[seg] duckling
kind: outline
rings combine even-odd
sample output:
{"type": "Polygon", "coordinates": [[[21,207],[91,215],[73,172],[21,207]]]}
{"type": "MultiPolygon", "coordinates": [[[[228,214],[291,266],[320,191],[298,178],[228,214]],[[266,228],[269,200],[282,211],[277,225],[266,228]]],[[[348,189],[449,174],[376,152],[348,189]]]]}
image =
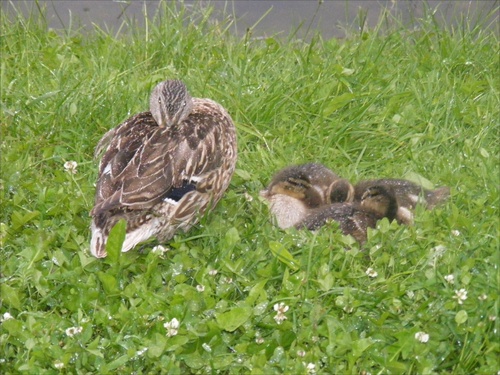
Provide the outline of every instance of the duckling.
{"type": "Polygon", "coordinates": [[[354,201],[360,201],[367,188],[371,186],[385,186],[393,189],[398,202],[399,210],[398,209],[397,219],[400,224],[413,224],[413,211],[418,204],[422,204],[428,209],[432,209],[437,205],[447,200],[450,194],[450,189],[447,187],[442,187],[435,190],[428,190],[417,184],[407,180],[399,179],[377,179],[362,181],[355,185],[353,197],[354,201]]]}
{"type": "Polygon", "coordinates": [[[268,201],[270,206],[270,211],[274,214],[277,224],[280,228],[285,229],[294,226],[302,220],[309,214],[309,210],[320,206],[329,203],[331,193],[329,189],[339,178],[336,174],[321,164],[317,163],[306,163],[308,164],[297,165],[286,167],[275,174],[266,189],[260,191],[260,195],[268,201]]]}
{"type": "Polygon", "coordinates": [[[234,172],[237,156],[236,130],[231,117],[221,105],[209,99],[192,98],[183,82],[179,80],[167,80],[160,83],[153,89],[150,99],[150,110],[133,116],[105,134],[96,147],[96,155],[104,151],[100,161],[94,206],[90,213],[92,218],[90,251],[96,258],[106,257],[106,242],[110,231],[121,218],[127,222],[125,239],[121,252],[129,251],[141,242],[153,237],[162,242],[169,241],[178,230],[188,231],[206,211],[213,209],[227,188],[234,172]]]}
{"type": "Polygon", "coordinates": [[[345,235],[351,235],[361,244],[365,244],[367,237],[367,227],[375,228],[377,221],[385,217],[391,221],[395,219],[398,211],[398,205],[396,197],[393,190],[390,186],[376,185],[372,185],[366,189],[359,202],[335,203],[317,208],[310,211],[309,215],[294,226],[299,229],[306,228],[310,230],[317,230],[328,222],[333,220],[339,223],[340,228],[345,235]]]}

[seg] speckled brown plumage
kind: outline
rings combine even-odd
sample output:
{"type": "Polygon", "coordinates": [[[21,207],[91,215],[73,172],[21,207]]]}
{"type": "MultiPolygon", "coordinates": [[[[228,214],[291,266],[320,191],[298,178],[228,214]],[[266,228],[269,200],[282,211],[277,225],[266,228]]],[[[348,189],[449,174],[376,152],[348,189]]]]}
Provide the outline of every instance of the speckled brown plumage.
{"type": "Polygon", "coordinates": [[[339,221],[343,231],[354,235],[360,242],[366,235],[366,228],[375,226],[376,221],[383,217],[394,218],[401,224],[411,224],[413,220],[413,211],[418,203],[423,203],[427,208],[431,209],[448,198],[450,188],[444,187],[434,190],[423,189],[420,185],[402,179],[379,179],[362,181],[354,186],[347,180],[341,178],[323,165],[314,163],[309,163],[285,168],[274,175],[271,182],[265,190],[259,194],[269,202],[270,210],[280,228],[285,229],[294,226],[298,228],[317,228],[330,220],[339,221]],[[396,213],[392,214],[392,209],[387,213],[375,214],[371,208],[377,209],[384,206],[375,204],[378,198],[366,199],[362,205],[363,197],[372,187],[377,187],[376,191],[386,191],[390,193],[378,194],[382,197],[389,195],[394,198],[396,205],[396,213]]]}
{"type": "Polygon", "coordinates": [[[395,219],[398,209],[397,200],[391,187],[375,186],[368,187],[363,194],[359,202],[337,203],[326,205],[310,211],[309,215],[295,226],[299,229],[306,228],[310,230],[316,230],[323,226],[330,221],[335,221],[339,223],[340,228],[345,235],[352,235],[356,240],[362,244],[366,241],[367,235],[367,228],[375,228],[378,220],[386,217],[391,221],[395,219]]]}
{"type": "MultiPolygon", "coordinates": [[[[449,187],[443,187],[433,190],[424,189],[422,186],[407,180],[399,179],[375,179],[361,181],[353,187],[353,192],[352,199],[348,201],[360,202],[363,194],[370,186],[383,186],[392,188],[397,199],[399,208],[397,219],[400,224],[411,224],[413,221],[413,215],[412,211],[416,208],[417,204],[421,204],[428,209],[432,209],[437,205],[447,200],[450,193],[449,187]]],[[[340,194],[334,188],[332,194],[340,194]]],[[[345,186],[339,189],[345,191],[345,186]]]]}
{"type": "MultiPolygon", "coordinates": [[[[93,237],[91,243],[91,253],[97,257],[106,257],[105,245],[110,229],[122,218],[127,221],[127,234],[122,251],[127,251],[150,237],[156,237],[161,241],[167,241],[180,229],[186,231],[192,227],[206,210],[214,207],[227,188],[235,168],[237,151],[235,127],[229,115],[222,106],[211,100],[186,97],[190,108],[185,107],[184,98],[175,90],[174,94],[162,96],[163,102],[152,97],[151,106],[155,111],[137,114],[104,135],[95,151],[105,150],[100,163],[94,207],[91,212],[93,237]],[[169,114],[166,101],[169,97],[180,103],[169,114]]],[[[173,89],[167,86],[164,90],[173,89]]]]}
{"type": "Polygon", "coordinates": [[[316,163],[310,163],[306,164],[290,166],[283,169],[276,173],[267,187],[259,194],[269,202],[271,211],[275,216],[279,227],[283,229],[294,226],[306,215],[309,210],[329,203],[330,195],[329,187],[340,178],[337,175],[323,165],[316,163]]]}

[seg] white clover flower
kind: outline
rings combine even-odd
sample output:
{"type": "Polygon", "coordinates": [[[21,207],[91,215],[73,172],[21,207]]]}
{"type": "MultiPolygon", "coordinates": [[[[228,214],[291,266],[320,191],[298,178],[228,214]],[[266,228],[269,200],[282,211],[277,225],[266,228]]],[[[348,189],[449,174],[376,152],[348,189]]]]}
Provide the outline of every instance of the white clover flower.
{"type": "Polygon", "coordinates": [[[452,298],[456,298],[458,303],[459,304],[463,304],[463,300],[464,302],[467,298],[467,290],[463,288],[459,290],[455,290],[455,294],[457,294],[452,298]]]}
{"type": "Polygon", "coordinates": [[[210,270],[208,273],[210,276],[213,276],[217,275],[218,271],[215,269],[210,270]]]}
{"type": "Polygon", "coordinates": [[[57,369],[61,369],[64,368],[64,363],[58,360],[57,359],[54,363],[54,367],[57,369]]]}
{"type": "Polygon", "coordinates": [[[420,342],[422,343],[426,343],[428,342],[430,337],[429,334],[428,334],[424,332],[417,332],[415,335],[415,339],[420,342]]]}
{"type": "Polygon", "coordinates": [[[310,374],[315,374],[316,372],[316,365],[312,363],[308,363],[306,367],[307,373],[310,374]]]}
{"type": "Polygon", "coordinates": [[[201,291],[202,293],[205,289],[204,285],[197,285],[196,287],[197,291],[201,293],[201,291]]]}
{"type": "Polygon", "coordinates": [[[378,274],[373,268],[369,267],[366,271],[365,274],[372,278],[374,278],[378,276],[378,274]]]}
{"type": "Polygon", "coordinates": [[[78,165],[76,161],[68,161],[64,163],[64,167],[66,171],[70,173],[75,174],[77,173],[77,167],[78,165]]]}
{"type": "Polygon", "coordinates": [[[301,350],[297,350],[297,356],[300,357],[305,357],[306,353],[304,350],[300,349],[301,350]]]}
{"type": "Polygon", "coordinates": [[[485,294],[481,294],[483,295],[478,296],[478,299],[481,301],[483,301],[487,299],[489,297],[485,294]]]}
{"type": "Polygon", "coordinates": [[[170,322],[164,323],[164,327],[165,327],[167,331],[166,335],[169,337],[171,337],[177,335],[178,331],[178,329],[180,325],[179,321],[175,318],[173,318],[170,322]]]}
{"type": "Polygon", "coordinates": [[[454,276],[453,274],[449,274],[449,275],[444,276],[445,281],[446,281],[450,284],[454,284],[454,276]]]}
{"type": "Polygon", "coordinates": [[[274,315],[274,320],[275,320],[277,324],[281,324],[283,321],[287,319],[287,318],[284,314],[288,311],[289,307],[283,303],[278,303],[274,305],[274,309],[277,313],[275,317],[274,315]]]}
{"type": "Polygon", "coordinates": [[[83,327],[79,326],[80,327],[71,327],[66,329],[65,332],[68,337],[72,337],[76,335],[76,334],[80,334],[83,330],[83,327]]]}
{"type": "Polygon", "coordinates": [[[453,236],[460,236],[460,234],[461,234],[459,230],[452,230],[451,233],[453,236]]]}
{"type": "Polygon", "coordinates": [[[5,312],[0,319],[0,323],[1,322],[15,318],[8,312],[5,312]]]}
{"type": "Polygon", "coordinates": [[[155,254],[161,255],[165,254],[168,250],[168,249],[161,245],[156,245],[158,246],[154,246],[151,250],[152,253],[155,254]]]}

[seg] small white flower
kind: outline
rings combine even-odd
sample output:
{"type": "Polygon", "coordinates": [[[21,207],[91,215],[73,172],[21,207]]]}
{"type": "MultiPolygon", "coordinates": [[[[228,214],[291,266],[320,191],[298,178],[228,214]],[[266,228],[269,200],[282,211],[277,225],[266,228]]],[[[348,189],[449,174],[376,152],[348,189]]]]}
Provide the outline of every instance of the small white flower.
{"type": "Polygon", "coordinates": [[[467,290],[463,288],[459,290],[455,290],[455,294],[457,294],[452,298],[456,298],[458,303],[459,304],[463,304],[463,300],[464,302],[467,298],[467,290]]]}
{"type": "Polygon", "coordinates": [[[459,230],[452,230],[451,233],[453,236],[460,236],[460,234],[461,234],[459,230]]]}
{"type": "Polygon", "coordinates": [[[424,332],[417,332],[415,335],[415,339],[420,342],[422,343],[426,343],[428,342],[430,337],[429,334],[428,334],[424,332]]]}
{"type": "Polygon", "coordinates": [[[297,356],[300,357],[305,357],[306,353],[304,350],[297,350],[297,356]]]}
{"type": "Polygon", "coordinates": [[[54,363],[54,367],[57,369],[61,369],[64,368],[64,363],[58,360],[57,359],[54,363]]]}
{"type": "Polygon", "coordinates": [[[493,315],[491,315],[487,318],[491,321],[495,321],[497,317],[493,315]]]}
{"type": "Polygon", "coordinates": [[[445,281],[446,281],[450,284],[454,284],[455,280],[454,281],[454,276],[453,274],[449,274],[449,275],[444,276],[445,281]]]}
{"type": "Polygon", "coordinates": [[[166,335],[169,337],[171,337],[177,335],[178,331],[178,329],[180,325],[179,321],[175,318],[173,318],[170,322],[164,323],[164,327],[165,327],[167,331],[166,335]]]}
{"type": "Polygon", "coordinates": [[[253,201],[253,197],[249,194],[246,192],[245,191],[244,196],[246,200],[246,201],[250,202],[253,201]]]}
{"type": "Polygon", "coordinates": [[[202,292],[206,289],[205,288],[203,285],[197,285],[196,287],[197,291],[201,293],[202,292]]]}
{"type": "Polygon", "coordinates": [[[281,324],[283,321],[287,319],[287,318],[284,314],[288,311],[289,307],[283,303],[278,303],[274,305],[274,309],[277,313],[275,317],[274,315],[274,320],[275,320],[277,324],[281,324]]]}
{"type": "Polygon", "coordinates": [[[481,301],[483,301],[487,299],[489,297],[485,294],[481,294],[483,295],[478,296],[478,299],[481,301]]]}
{"type": "Polygon", "coordinates": [[[205,351],[209,353],[213,352],[212,351],[212,350],[209,344],[205,343],[203,343],[202,346],[205,351]]]}
{"type": "Polygon", "coordinates": [[[76,335],[76,334],[80,334],[83,330],[83,327],[79,326],[80,327],[71,327],[66,329],[65,332],[68,337],[72,337],[76,335]]]}
{"type": "Polygon", "coordinates": [[[56,257],[52,257],[52,259],[51,259],[54,264],[58,266],[60,266],[59,262],[56,257]]]}
{"type": "Polygon", "coordinates": [[[366,271],[365,274],[372,278],[374,278],[378,276],[378,274],[373,268],[369,267],[366,271]]]}
{"type": "Polygon", "coordinates": [[[5,320],[13,319],[13,317],[9,312],[5,312],[2,316],[2,319],[1,317],[0,322],[7,321],[5,320]]]}
{"type": "Polygon", "coordinates": [[[260,337],[256,337],[255,342],[260,345],[260,344],[264,343],[264,338],[260,337]]]}
{"type": "Polygon", "coordinates": [[[307,373],[310,374],[315,374],[316,372],[316,365],[312,363],[308,363],[306,367],[307,373]]]}
{"type": "Polygon", "coordinates": [[[213,276],[217,275],[218,271],[215,269],[210,270],[208,273],[210,276],[213,276]]]}
{"type": "Polygon", "coordinates": [[[145,347],[141,349],[136,352],[136,356],[142,356],[148,349],[149,348],[145,347]]]}
{"type": "Polygon", "coordinates": [[[442,245],[437,245],[430,250],[432,250],[436,257],[440,257],[444,254],[447,249],[446,246],[442,245]]]}
{"type": "Polygon", "coordinates": [[[70,173],[75,174],[77,173],[77,167],[78,165],[76,161],[68,161],[64,163],[64,167],[66,171],[70,173]]]}
{"type": "Polygon", "coordinates": [[[151,250],[151,252],[155,254],[162,255],[168,251],[168,249],[161,245],[156,245],[158,246],[154,246],[151,250]]]}
{"type": "Polygon", "coordinates": [[[227,278],[224,278],[223,282],[228,283],[226,284],[231,284],[233,281],[234,280],[230,277],[225,277],[227,278]]]}

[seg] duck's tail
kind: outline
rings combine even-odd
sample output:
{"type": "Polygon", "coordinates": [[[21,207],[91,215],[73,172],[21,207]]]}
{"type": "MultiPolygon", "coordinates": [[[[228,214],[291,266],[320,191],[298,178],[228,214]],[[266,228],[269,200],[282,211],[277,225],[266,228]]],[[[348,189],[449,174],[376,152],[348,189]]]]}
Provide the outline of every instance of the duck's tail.
{"type": "Polygon", "coordinates": [[[426,195],[427,207],[428,209],[432,209],[438,205],[442,203],[448,199],[450,195],[450,188],[448,187],[442,187],[435,190],[429,191],[428,191],[426,195]]]}
{"type": "Polygon", "coordinates": [[[91,227],[91,234],[90,251],[92,255],[98,258],[103,258],[107,256],[106,250],[105,249],[107,237],[102,229],[97,227],[95,220],[92,220],[91,227]]]}

